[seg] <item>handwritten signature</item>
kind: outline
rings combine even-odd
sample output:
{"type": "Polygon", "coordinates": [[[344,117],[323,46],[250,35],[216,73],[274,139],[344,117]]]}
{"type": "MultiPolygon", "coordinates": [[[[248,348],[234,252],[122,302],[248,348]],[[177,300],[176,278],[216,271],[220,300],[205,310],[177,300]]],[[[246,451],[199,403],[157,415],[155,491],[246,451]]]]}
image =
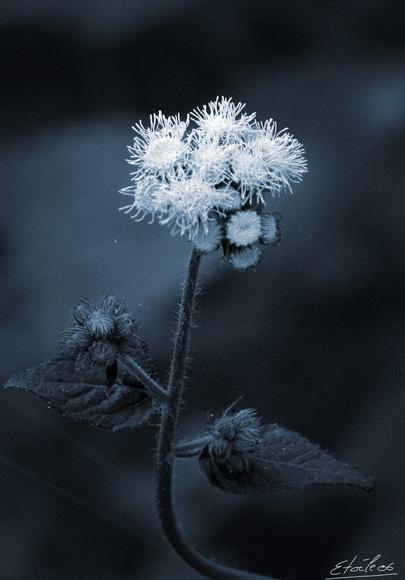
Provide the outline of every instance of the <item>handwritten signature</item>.
{"type": "Polygon", "coordinates": [[[398,574],[394,569],[395,565],[395,562],[385,563],[381,562],[382,554],[378,554],[373,557],[360,560],[357,555],[352,558],[352,560],[347,559],[337,563],[329,572],[329,577],[324,580],[333,580],[336,578],[343,578],[347,580],[349,578],[373,578],[387,576],[394,576],[398,574]]]}

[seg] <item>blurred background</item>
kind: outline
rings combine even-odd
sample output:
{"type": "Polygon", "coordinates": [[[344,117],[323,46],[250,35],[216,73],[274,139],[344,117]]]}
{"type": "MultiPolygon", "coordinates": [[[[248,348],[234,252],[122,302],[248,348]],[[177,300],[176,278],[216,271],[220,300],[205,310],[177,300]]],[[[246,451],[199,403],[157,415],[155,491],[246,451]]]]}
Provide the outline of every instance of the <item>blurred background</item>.
{"type": "MultiPolygon", "coordinates": [[[[137,224],[116,210],[123,202],[116,191],[129,184],[126,145],[132,142],[131,124],[161,108],[166,114],[183,113],[221,94],[243,101],[261,119],[273,117],[305,144],[310,171],[294,194],[271,202],[271,208],[283,214],[284,236],[278,248],[269,248],[255,273],[237,274],[216,254],[204,260],[198,320],[182,433],[193,435],[204,427],[208,411],[217,413],[243,393],[247,406],[259,408],[266,422],[276,422],[303,435],[374,476],[379,487],[371,494],[344,488],[324,488],[259,497],[229,496],[210,486],[194,461],[178,461],[176,501],[180,517],[194,545],[218,560],[293,580],[321,580],[337,561],[381,555],[384,562],[396,562],[396,570],[405,574],[404,470],[404,267],[405,17],[401,3],[372,0],[311,1],[269,0],[97,0],[49,1],[3,0],[0,16],[1,125],[0,162],[2,209],[0,216],[0,286],[1,382],[15,371],[33,365],[54,351],[72,306],[83,296],[95,298],[106,292],[122,295],[139,321],[162,378],[168,365],[178,291],[190,244],[158,225],[137,224]]],[[[64,419],[28,393],[3,391],[0,395],[0,580],[164,580],[192,580],[199,576],[176,559],[160,535],[153,507],[153,427],[112,433],[64,419]]]]}

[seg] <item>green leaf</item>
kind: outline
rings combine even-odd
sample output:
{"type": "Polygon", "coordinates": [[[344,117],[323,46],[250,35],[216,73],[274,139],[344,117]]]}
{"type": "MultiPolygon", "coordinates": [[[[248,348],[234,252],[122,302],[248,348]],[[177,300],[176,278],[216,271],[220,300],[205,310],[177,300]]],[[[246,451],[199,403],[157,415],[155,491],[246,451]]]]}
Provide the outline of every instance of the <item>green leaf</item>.
{"type": "Polygon", "coordinates": [[[153,412],[152,400],[140,383],[133,379],[126,373],[120,373],[118,365],[118,378],[112,386],[107,386],[107,382],[105,369],[94,367],[79,372],[75,366],[75,360],[65,355],[57,355],[29,369],[15,374],[5,383],[4,388],[16,388],[28,390],[46,401],[52,407],[60,411],[64,416],[116,431],[123,428],[134,428],[144,423],[149,419],[153,412]]]}
{"type": "Polygon", "coordinates": [[[200,466],[212,484],[226,492],[238,494],[265,494],[277,491],[282,491],[310,486],[324,486],[337,485],[356,486],[369,492],[374,486],[372,478],[363,474],[355,468],[346,463],[340,462],[327,452],[298,434],[283,428],[274,423],[265,427],[261,443],[255,451],[246,455],[246,467],[242,470],[231,470],[229,462],[220,462],[214,459],[208,444],[202,451],[199,458],[200,466]]]}

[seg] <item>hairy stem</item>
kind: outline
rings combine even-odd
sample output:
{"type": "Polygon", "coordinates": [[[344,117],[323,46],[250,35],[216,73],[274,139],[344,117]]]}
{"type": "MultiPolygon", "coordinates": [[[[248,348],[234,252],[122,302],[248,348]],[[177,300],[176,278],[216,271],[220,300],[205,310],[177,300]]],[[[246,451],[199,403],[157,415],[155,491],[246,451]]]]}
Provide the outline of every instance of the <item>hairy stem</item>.
{"type": "Polygon", "coordinates": [[[175,447],[176,456],[185,458],[194,456],[199,455],[201,451],[212,439],[212,435],[205,435],[198,438],[191,440],[185,441],[178,443],[175,447]]]}
{"type": "Polygon", "coordinates": [[[197,285],[198,272],[201,258],[201,253],[194,248],[191,254],[181,300],[170,370],[168,385],[169,401],[162,411],[157,454],[157,503],[159,516],[164,533],[176,552],[195,570],[206,577],[214,579],[264,579],[262,576],[216,564],[198,552],[189,545],[181,530],[174,511],[173,500],[173,478],[176,453],[175,449],[178,419],[181,404],[191,324],[197,285]]]}

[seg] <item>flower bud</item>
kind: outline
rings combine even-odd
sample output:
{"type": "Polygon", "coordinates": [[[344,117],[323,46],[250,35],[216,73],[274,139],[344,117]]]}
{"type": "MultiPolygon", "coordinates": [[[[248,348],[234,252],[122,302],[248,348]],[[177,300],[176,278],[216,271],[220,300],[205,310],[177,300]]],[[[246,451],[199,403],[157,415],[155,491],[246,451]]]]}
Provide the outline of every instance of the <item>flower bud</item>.
{"type": "Polygon", "coordinates": [[[67,354],[76,358],[76,366],[81,369],[94,365],[106,368],[114,364],[120,355],[138,355],[143,348],[143,344],[137,334],[138,325],[128,312],[124,301],[114,296],[105,296],[94,304],[84,300],[78,303],[72,312],[71,325],[61,336],[61,349],[67,354]]]}
{"type": "Polygon", "coordinates": [[[114,331],[117,337],[122,339],[129,338],[134,330],[137,326],[135,322],[127,312],[116,317],[114,321],[114,331]]]}
{"type": "Polygon", "coordinates": [[[105,367],[113,364],[116,359],[118,353],[118,349],[116,344],[112,341],[107,339],[102,339],[100,340],[96,340],[92,342],[89,348],[89,353],[94,363],[100,366],[105,367]]]}
{"type": "Polygon", "coordinates": [[[114,328],[114,323],[113,316],[109,313],[99,309],[96,309],[90,313],[88,317],[85,322],[85,325],[90,334],[92,334],[96,337],[100,338],[108,336],[111,334],[114,328]]]}
{"type": "Polygon", "coordinates": [[[244,210],[234,213],[227,222],[227,237],[230,243],[238,247],[244,247],[258,242],[262,232],[261,219],[259,215],[253,210],[244,210]]]}
{"type": "Polygon", "coordinates": [[[235,413],[225,412],[222,417],[213,422],[210,429],[212,435],[212,439],[208,446],[208,452],[211,458],[214,462],[222,465],[230,473],[235,473],[246,471],[249,466],[249,456],[256,451],[262,440],[263,427],[260,419],[254,409],[244,409],[235,413]]]}
{"type": "Polygon", "coordinates": [[[275,213],[264,213],[261,217],[261,225],[262,233],[260,239],[261,243],[268,245],[277,245],[280,240],[281,236],[281,218],[279,214],[275,213]]]}
{"type": "Polygon", "coordinates": [[[72,317],[78,325],[84,325],[88,317],[92,310],[91,304],[87,300],[83,300],[78,303],[75,307],[72,312],[72,317]]]}
{"type": "Polygon", "coordinates": [[[242,271],[251,268],[255,266],[259,263],[261,256],[261,251],[257,245],[253,245],[242,248],[231,248],[229,252],[229,261],[231,265],[234,269],[242,271]]]}
{"type": "Polygon", "coordinates": [[[211,219],[207,224],[207,229],[200,227],[198,232],[194,240],[194,244],[197,249],[202,252],[206,254],[216,251],[220,246],[223,236],[223,228],[216,219],[211,219]]]}

